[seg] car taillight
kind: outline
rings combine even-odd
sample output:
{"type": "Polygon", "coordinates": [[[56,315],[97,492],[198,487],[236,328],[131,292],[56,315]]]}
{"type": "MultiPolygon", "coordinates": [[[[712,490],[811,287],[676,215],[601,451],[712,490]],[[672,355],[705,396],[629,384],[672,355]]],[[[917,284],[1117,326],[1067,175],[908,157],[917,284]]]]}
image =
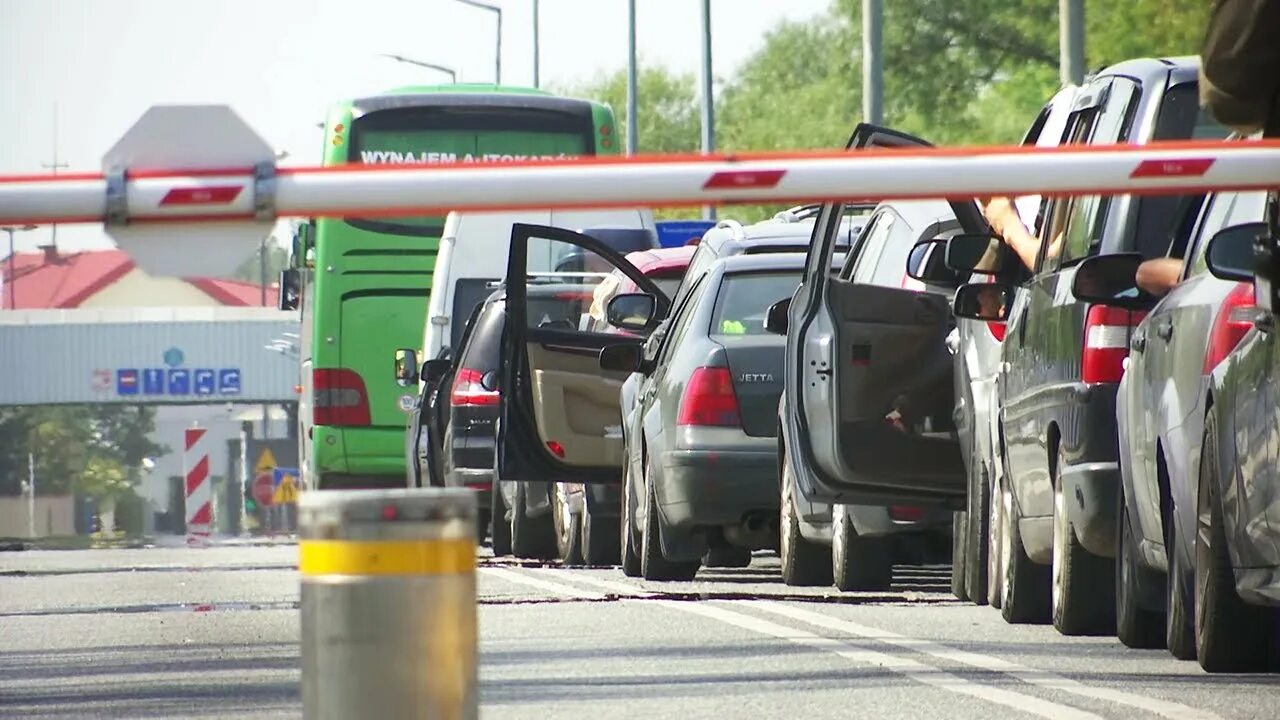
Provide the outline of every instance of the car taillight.
{"type": "Polygon", "coordinates": [[[485,389],[482,383],[483,375],[479,370],[462,368],[457,371],[451,391],[450,402],[451,406],[496,406],[499,402],[499,391],[485,389]]]}
{"type": "Polygon", "coordinates": [[[896,521],[911,522],[916,522],[924,519],[924,508],[917,506],[910,506],[897,505],[888,507],[888,513],[891,519],[896,521]]]}
{"type": "Polygon", "coordinates": [[[1255,303],[1254,285],[1242,282],[1237,284],[1224,300],[1212,327],[1208,341],[1203,367],[1206,374],[1210,372],[1236,348],[1249,330],[1253,327],[1258,314],[1258,309],[1255,303]]]}
{"type": "Polygon", "coordinates": [[[1084,332],[1085,337],[1082,361],[1081,379],[1085,384],[1102,383],[1119,383],[1124,372],[1124,360],[1128,357],[1130,335],[1133,327],[1139,323],[1146,313],[1099,305],[1091,306],[1087,314],[1084,332]]]}
{"type": "Polygon", "coordinates": [[[1006,332],[1006,324],[1003,322],[987,322],[987,325],[991,334],[997,342],[1003,342],[1006,332]]]}
{"type": "Polygon", "coordinates": [[[370,411],[365,384],[360,376],[352,370],[343,368],[315,368],[313,372],[313,421],[315,425],[334,426],[367,426],[371,424],[370,411]]]}
{"type": "Polygon", "coordinates": [[[728,427],[741,425],[739,406],[730,371],[722,367],[699,367],[693,372],[686,385],[683,397],[678,411],[677,426],[711,426],[728,427]]]}

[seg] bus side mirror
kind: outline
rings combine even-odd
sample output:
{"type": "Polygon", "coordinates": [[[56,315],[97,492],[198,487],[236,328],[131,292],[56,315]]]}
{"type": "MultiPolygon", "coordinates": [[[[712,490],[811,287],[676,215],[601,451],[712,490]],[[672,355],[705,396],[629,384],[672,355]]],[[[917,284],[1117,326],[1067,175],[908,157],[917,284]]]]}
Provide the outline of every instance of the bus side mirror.
{"type": "Polygon", "coordinates": [[[297,310],[300,304],[300,271],[296,269],[287,269],[280,272],[278,292],[278,309],[285,311],[297,310]]]}

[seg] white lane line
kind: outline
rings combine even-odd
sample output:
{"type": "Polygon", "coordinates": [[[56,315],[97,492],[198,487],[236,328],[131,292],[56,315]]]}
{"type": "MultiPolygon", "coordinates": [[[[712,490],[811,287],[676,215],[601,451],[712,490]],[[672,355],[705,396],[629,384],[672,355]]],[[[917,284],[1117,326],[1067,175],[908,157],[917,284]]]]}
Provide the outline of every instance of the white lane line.
{"type": "Polygon", "coordinates": [[[1156,714],[1171,720],[1222,720],[1218,714],[1181,704],[1108,688],[1087,685],[1076,680],[1022,665],[999,658],[951,648],[931,641],[907,637],[883,630],[839,619],[772,601],[751,601],[751,607],[829,630],[834,630],[990,671],[1003,673],[1029,684],[1122,705],[1156,714]]]}
{"type": "MultiPolygon", "coordinates": [[[[515,584],[520,584],[542,590],[557,595],[584,599],[599,600],[607,596],[603,593],[590,591],[550,581],[543,580],[524,573],[519,573],[512,570],[489,567],[480,567],[478,572],[515,584]]],[[[627,594],[631,594],[630,589],[627,594]]]]}
{"type": "MultiPolygon", "coordinates": [[[[1005,689],[975,683],[931,665],[912,659],[864,649],[841,640],[816,635],[807,631],[785,626],[718,606],[686,601],[654,600],[647,602],[689,614],[697,615],[761,634],[786,640],[794,644],[823,650],[852,661],[885,669],[921,683],[954,693],[978,698],[1019,711],[1053,720],[1102,720],[1102,716],[1070,706],[1005,689]]],[[[508,581],[572,597],[596,598],[601,594],[563,583],[534,578],[523,572],[482,568],[482,572],[494,574],[508,581]]],[[[646,590],[635,586],[573,575],[572,581],[604,588],[621,595],[642,596],[646,590]]]]}

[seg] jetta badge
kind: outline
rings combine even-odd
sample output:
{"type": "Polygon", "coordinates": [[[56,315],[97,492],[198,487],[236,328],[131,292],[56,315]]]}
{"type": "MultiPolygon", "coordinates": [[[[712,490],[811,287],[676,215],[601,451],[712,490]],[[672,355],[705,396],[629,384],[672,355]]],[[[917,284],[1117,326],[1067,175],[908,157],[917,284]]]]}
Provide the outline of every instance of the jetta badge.
{"type": "Polygon", "coordinates": [[[743,373],[740,377],[741,382],[747,383],[768,382],[773,382],[774,378],[771,374],[761,373],[743,373]]]}

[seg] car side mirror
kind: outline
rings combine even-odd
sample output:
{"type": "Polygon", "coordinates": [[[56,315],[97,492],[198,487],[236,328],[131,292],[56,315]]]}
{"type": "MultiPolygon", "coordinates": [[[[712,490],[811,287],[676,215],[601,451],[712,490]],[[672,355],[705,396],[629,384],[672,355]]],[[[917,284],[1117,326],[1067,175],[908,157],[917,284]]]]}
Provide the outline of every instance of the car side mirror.
{"type": "Polygon", "coordinates": [[[942,237],[920,242],[914,245],[908,256],[906,271],[908,277],[928,284],[954,287],[962,284],[963,278],[954,270],[947,266],[945,259],[948,238],[942,237]]]}
{"type": "Polygon", "coordinates": [[[641,371],[643,364],[643,349],[641,345],[633,343],[624,343],[603,347],[600,352],[599,365],[605,371],[631,373],[641,371]]]}
{"type": "Polygon", "coordinates": [[[300,302],[300,272],[295,269],[285,269],[280,272],[278,294],[278,310],[289,311],[298,309],[300,302]]]}
{"type": "Polygon", "coordinates": [[[1255,247],[1259,239],[1267,237],[1267,223],[1258,222],[1232,226],[1221,230],[1212,237],[1206,250],[1206,262],[1211,273],[1220,279],[1244,282],[1254,281],[1258,262],[1255,247]]]}
{"type": "Polygon", "coordinates": [[[481,378],[481,386],[487,391],[494,392],[499,390],[499,373],[495,370],[490,370],[483,374],[481,378]]]}
{"type": "Polygon", "coordinates": [[[644,331],[652,326],[657,308],[657,302],[654,296],[641,293],[628,293],[615,296],[608,303],[606,307],[606,322],[615,328],[633,331],[644,331]]]}
{"type": "Polygon", "coordinates": [[[1009,248],[1001,239],[984,234],[960,234],[952,237],[947,241],[945,256],[945,266],[957,272],[975,272],[989,274],[997,274],[1006,268],[1009,248]]]}
{"type": "Polygon", "coordinates": [[[401,386],[408,386],[417,383],[419,378],[419,365],[416,351],[412,349],[402,348],[395,351],[394,373],[397,384],[401,386]]]}
{"type": "Polygon", "coordinates": [[[1072,287],[1073,294],[1077,299],[1118,308],[1135,309],[1148,309],[1158,300],[1138,287],[1136,279],[1138,268],[1145,260],[1140,253],[1118,253],[1091,257],[1082,261],[1075,272],[1072,287]]]}
{"type": "Polygon", "coordinates": [[[792,299],[786,298],[775,303],[768,308],[764,325],[766,332],[784,336],[787,335],[789,320],[789,309],[792,299]]]}
{"type": "Polygon", "coordinates": [[[444,358],[438,358],[423,362],[420,375],[421,381],[428,384],[438,383],[448,371],[451,366],[451,360],[444,358]]]}
{"type": "Polygon", "coordinates": [[[958,288],[953,303],[953,312],[955,317],[987,321],[1002,322],[1007,319],[1008,310],[1012,306],[1015,292],[1014,286],[1000,283],[970,283],[958,288]]]}

